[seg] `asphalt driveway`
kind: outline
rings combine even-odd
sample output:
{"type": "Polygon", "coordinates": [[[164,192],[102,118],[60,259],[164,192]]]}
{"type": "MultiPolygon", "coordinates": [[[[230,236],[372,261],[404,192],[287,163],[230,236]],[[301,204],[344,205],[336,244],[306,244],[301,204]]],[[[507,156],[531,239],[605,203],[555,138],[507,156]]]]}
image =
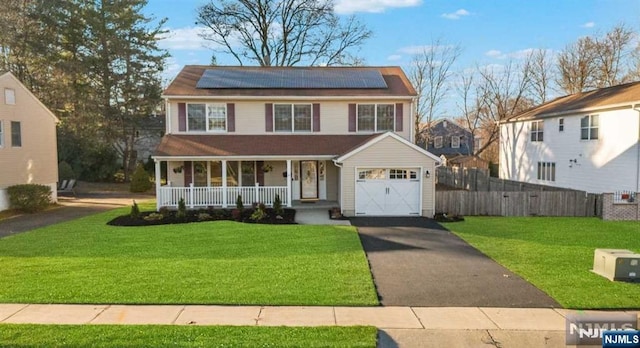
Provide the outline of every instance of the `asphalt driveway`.
{"type": "Polygon", "coordinates": [[[483,254],[432,220],[418,217],[396,218],[371,218],[360,217],[351,219],[351,224],[357,227],[361,241],[368,258],[381,303],[386,306],[470,307],[561,307],[558,303],[543,292],[483,254]]]}

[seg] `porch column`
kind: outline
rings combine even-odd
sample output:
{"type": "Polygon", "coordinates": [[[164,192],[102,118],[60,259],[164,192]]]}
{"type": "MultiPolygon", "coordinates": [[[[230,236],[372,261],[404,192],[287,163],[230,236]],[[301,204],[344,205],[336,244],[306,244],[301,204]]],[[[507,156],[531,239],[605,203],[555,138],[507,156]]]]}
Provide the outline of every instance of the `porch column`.
{"type": "Polygon", "coordinates": [[[160,161],[156,160],[154,160],[155,166],[155,175],[156,197],[156,211],[160,210],[161,204],[161,170],[160,161]]]}
{"type": "Polygon", "coordinates": [[[292,175],[292,164],[291,160],[287,160],[287,207],[292,207],[292,181],[291,183],[292,175]]]}
{"type": "Polygon", "coordinates": [[[222,168],[222,208],[227,208],[228,206],[228,202],[227,181],[227,162],[226,160],[222,160],[221,164],[222,168]]]}

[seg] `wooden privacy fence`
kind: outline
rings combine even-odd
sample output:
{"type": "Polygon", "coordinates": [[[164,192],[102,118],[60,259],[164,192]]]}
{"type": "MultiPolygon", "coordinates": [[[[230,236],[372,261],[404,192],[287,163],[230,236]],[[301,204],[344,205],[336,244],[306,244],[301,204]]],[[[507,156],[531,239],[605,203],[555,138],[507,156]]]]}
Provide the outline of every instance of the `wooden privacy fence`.
{"type": "Polygon", "coordinates": [[[459,215],[522,216],[557,216],[590,217],[602,216],[602,203],[601,195],[593,194],[587,194],[581,191],[527,191],[523,192],[507,191],[436,191],[436,213],[446,213],[450,215],[459,215]]]}
{"type": "Polygon", "coordinates": [[[542,185],[502,179],[490,177],[488,169],[456,167],[438,167],[436,170],[436,183],[444,185],[453,188],[462,189],[472,191],[576,191],[569,189],[542,185]]]}

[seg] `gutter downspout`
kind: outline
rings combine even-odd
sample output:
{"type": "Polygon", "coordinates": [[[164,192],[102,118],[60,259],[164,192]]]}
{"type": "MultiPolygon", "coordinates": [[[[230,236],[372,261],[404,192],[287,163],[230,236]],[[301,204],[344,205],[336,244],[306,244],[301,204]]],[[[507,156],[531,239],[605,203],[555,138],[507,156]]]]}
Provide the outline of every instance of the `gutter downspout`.
{"type": "Polygon", "coordinates": [[[343,170],[343,164],[336,161],[336,159],[332,159],[334,165],[340,169],[339,171],[340,185],[339,193],[340,197],[339,196],[340,209],[340,213],[343,214],[344,213],[343,208],[343,173],[342,168],[343,170]]]}
{"type": "Polygon", "coordinates": [[[633,106],[633,110],[639,112],[638,123],[639,121],[638,128],[638,138],[636,142],[637,157],[636,168],[636,188],[635,192],[640,192],[640,104],[637,104],[633,106]]]}

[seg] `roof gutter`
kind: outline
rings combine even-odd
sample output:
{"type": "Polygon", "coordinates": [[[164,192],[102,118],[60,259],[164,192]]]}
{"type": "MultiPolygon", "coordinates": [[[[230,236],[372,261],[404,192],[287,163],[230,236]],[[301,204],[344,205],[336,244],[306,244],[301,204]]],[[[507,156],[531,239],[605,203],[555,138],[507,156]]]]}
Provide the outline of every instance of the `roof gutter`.
{"type": "Polygon", "coordinates": [[[611,104],[594,107],[568,110],[550,113],[546,113],[538,114],[528,118],[521,118],[518,116],[513,117],[509,119],[499,121],[500,124],[522,121],[562,116],[566,115],[582,113],[586,113],[610,109],[630,108],[634,108],[638,107],[640,100],[638,101],[628,102],[615,104],[611,104]]]}
{"type": "Polygon", "coordinates": [[[394,96],[382,95],[360,96],[295,96],[236,96],[232,95],[226,96],[200,96],[188,95],[184,96],[180,95],[162,95],[162,98],[168,100],[172,99],[193,100],[226,100],[224,101],[233,100],[330,100],[342,101],[347,100],[412,100],[416,96],[408,95],[400,95],[394,96]]]}

